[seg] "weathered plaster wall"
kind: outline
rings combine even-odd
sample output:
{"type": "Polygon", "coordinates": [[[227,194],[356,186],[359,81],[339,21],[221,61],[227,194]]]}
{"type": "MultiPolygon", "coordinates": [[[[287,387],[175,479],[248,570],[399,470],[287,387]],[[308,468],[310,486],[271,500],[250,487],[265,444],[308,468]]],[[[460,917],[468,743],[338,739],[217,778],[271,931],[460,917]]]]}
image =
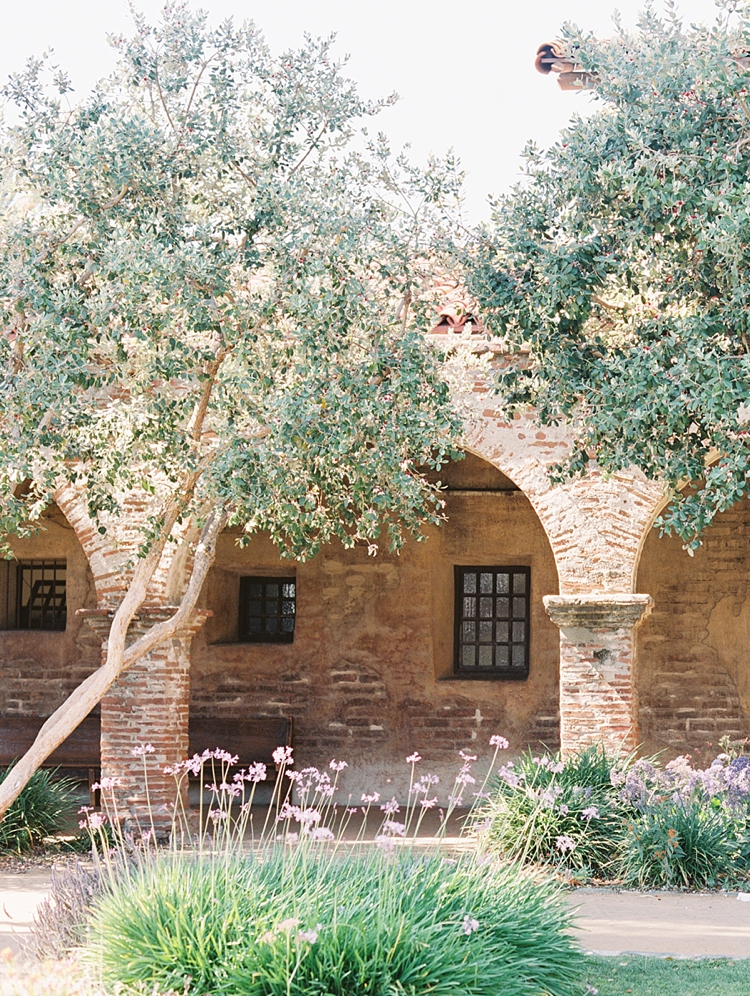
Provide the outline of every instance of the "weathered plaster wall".
{"type": "Polygon", "coordinates": [[[704,535],[702,547],[690,558],[677,537],[660,537],[655,529],[646,536],[638,574],[638,590],[652,595],[656,604],[652,614],[637,631],[637,683],[639,688],[641,737],[647,750],[666,748],[673,754],[714,744],[724,735],[737,738],[750,735],[750,502],[745,500],[719,516],[704,535]]]}
{"type": "Polygon", "coordinates": [[[65,559],[67,563],[67,624],[64,632],[51,632],[0,630],[0,715],[26,714],[48,716],[98,664],[100,659],[100,643],[76,615],[76,608],[90,607],[96,604],[93,580],[84,552],[72,528],[58,507],[52,505],[44,516],[42,530],[36,535],[24,539],[14,538],[10,544],[17,559],[65,559]]]}
{"type": "Polygon", "coordinates": [[[558,631],[544,610],[541,596],[557,592],[556,570],[549,544],[529,501],[506,477],[476,458],[469,458],[442,476],[452,489],[447,496],[448,523],[430,531],[425,543],[410,542],[399,556],[330,547],[308,563],[293,565],[280,560],[271,542],[259,536],[241,551],[233,534],[222,535],[216,564],[204,589],[204,605],[215,613],[192,644],[191,709],[203,715],[237,716],[289,713],[294,717],[298,764],[326,764],[332,756],[349,760],[348,785],[358,791],[392,778],[395,791],[400,774],[407,775],[403,757],[417,749],[439,774],[455,773],[458,749],[475,746],[486,751],[489,735],[502,732],[516,748],[542,740],[554,746],[558,738],[558,631]],[[452,676],[454,595],[453,567],[457,564],[530,565],[532,573],[531,664],[528,681],[456,680],[452,676]],[[240,575],[254,573],[296,573],[298,587],[295,641],[290,645],[235,644],[240,575]]]}

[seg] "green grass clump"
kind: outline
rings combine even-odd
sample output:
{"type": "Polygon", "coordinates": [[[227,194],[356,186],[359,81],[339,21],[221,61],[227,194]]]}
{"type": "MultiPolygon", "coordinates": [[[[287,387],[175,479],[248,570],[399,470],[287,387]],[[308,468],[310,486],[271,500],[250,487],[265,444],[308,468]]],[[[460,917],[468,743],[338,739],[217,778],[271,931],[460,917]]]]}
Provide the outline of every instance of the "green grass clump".
{"type": "Polygon", "coordinates": [[[90,948],[108,986],[124,985],[231,996],[351,996],[355,994],[429,996],[579,996],[582,958],[566,931],[571,917],[554,886],[517,868],[466,856],[454,861],[438,854],[416,855],[406,847],[390,852],[367,846],[352,852],[320,850],[301,844],[276,846],[254,855],[203,855],[155,854],[101,899],[92,920],[90,948]]]}
{"type": "Polygon", "coordinates": [[[746,996],[750,991],[750,960],[733,961],[728,959],[713,960],[705,959],[698,960],[664,959],[651,956],[621,956],[617,957],[590,957],[586,959],[585,981],[590,988],[598,991],[598,996],[704,996],[746,996]]]}
{"type": "Polygon", "coordinates": [[[622,769],[628,762],[608,754],[602,745],[595,745],[562,760],[559,755],[538,757],[527,751],[514,763],[504,768],[494,784],[490,800],[480,811],[476,820],[485,846],[507,858],[527,863],[546,864],[581,870],[601,876],[607,873],[615,853],[622,823],[620,808],[612,782],[612,769],[622,769]]]}
{"type": "MultiPolygon", "coordinates": [[[[68,778],[58,779],[54,770],[37,770],[22,792],[11,806],[0,823],[0,852],[25,852],[60,830],[64,826],[73,806],[75,783],[68,778]]],[[[13,765],[0,771],[0,783],[6,778],[13,765]]]]}

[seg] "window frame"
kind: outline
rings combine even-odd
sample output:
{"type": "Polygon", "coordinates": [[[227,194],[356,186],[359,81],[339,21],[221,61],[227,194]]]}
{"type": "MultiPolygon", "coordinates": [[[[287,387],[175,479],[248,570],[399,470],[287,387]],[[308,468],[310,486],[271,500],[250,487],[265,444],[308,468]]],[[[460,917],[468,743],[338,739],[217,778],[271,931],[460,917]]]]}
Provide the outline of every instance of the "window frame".
{"type": "MultiPolygon", "coordinates": [[[[527,565],[454,565],[454,653],[452,677],[471,680],[512,681],[528,680],[530,670],[531,622],[531,567],[527,565]],[[514,666],[500,667],[495,665],[484,667],[477,664],[472,667],[463,666],[461,662],[461,650],[464,645],[470,645],[468,641],[462,641],[462,629],[464,621],[463,604],[464,591],[463,580],[465,574],[470,573],[480,574],[490,572],[495,577],[499,574],[524,574],[526,579],[524,596],[525,602],[525,636],[523,641],[512,641],[512,626],[514,619],[512,607],[509,608],[508,622],[509,628],[509,640],[498,643],[494,641],[490,646],[507,645],[512,659],[512,647],[522,645],[525,650],[525,661],[523,667],[514,666]]],[[[496,597],[496,582],[493,581],[493,598],[496,597]]],[[[521,596],[509,591],[509,598],[521,596]]],[[[498,617],[493,613],[492,622],[496,623],[498,617]]],[[[473,645],[479,646],[478,638],[473,645]]],[[[480,622],[478,614],[475,621],[480,622]]]]}
{"type": "Polygon", "coordinates": [[[296,628],[298,583],[296,576],[256,575],[241,575],[240,579],[238,602],[238,642],[257,644],[293,644],[296,628]],[[291,616],[293,623],[291,632],[279,632],[274,633],[263,630],[254,633],[249,631],[249,620],[251,616],[248,603],[257,599],[251,599],[247,590],[251,584],[262,584],[264,589],[260,600],[264,611],[268,600],[265,591],[266,584],[276,584],[280,587],[286,584],[294,585],[294,598],[284,598],[281,590],[276,600],[279,604],[279,612],[274,614],[262,611],[259,618],[264,619],[268,616],[274,616],[280,619],[284,617],[281,607],[281,601],[294,601],[294,611],[291,616]]]}
{"type": "Polygon", "coordinates": [[[0,630],[6,632],[31,632],[36,633],[49,632],[64,633],[67,628],[67,558],[22,558],[3,562],[2,581],[3,600],[0,630]],[[23,604],[24,593],[28,590],[29,600],[27,604],[23,604]],[[42,577],[34,579],[34,572],[42,572],[42,577]],[[25,580],[25,575],[30,575],[30,580],[25,580]],[[38,612],[38,623],[34,622],[38,612]],[[36,599],[32,600],[32,595],[37,595],[36,599]]]}

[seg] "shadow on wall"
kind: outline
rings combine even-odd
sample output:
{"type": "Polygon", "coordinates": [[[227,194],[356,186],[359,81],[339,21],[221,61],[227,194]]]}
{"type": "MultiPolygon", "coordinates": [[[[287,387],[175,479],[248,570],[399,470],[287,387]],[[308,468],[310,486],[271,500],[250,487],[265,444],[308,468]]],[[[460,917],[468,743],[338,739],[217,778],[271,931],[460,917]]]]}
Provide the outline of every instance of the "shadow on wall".
{"type": "Polygon", "coordinates": [[[544,530],[526,496],[504,474],[474,455],[446,467],[439,476],[446,488],[448,522],[429,531],[425,542],[409,542],[399,556],[382,553],[369,558],[365,549],[346,550],[333,543],[307,564],[283,561],[267,536],[256,536],[244,550],[237,547],[237,536],[229,531],[220,538],[217,560],[203,592],[204,605],[215,613],[193,643],[191,710],[203,716],[293,715],[297,758],[302,765],[327,763],[332,756],[372,767],[372,776],[404,767],[403,758],[415,750],[452,771],[459,748],[484,748],[490,735],[501,732],[517,748],[542,741],[554,747],[559,737],[558,702],[559,632],[544,610],[542,596],[559,591],[554,559],[544,530]],[[529,674],[527,680],[509,680],[483,672],[479,678],[454,673],[456,634],[455,567],[472,565],[530,569],[529,674]],[[264,626],[268,589],[262,587],[263,578],[288,579],[294,576],[296,608],[293,642],[241,642],[241,578],[253,577],[257,601],[251,610],[264,626]]]}
{"type": "Polygon", "coordinates": [[[652,614],[637,631],[637,680],[640,703],[640,735],[647,751],[667,748],[670,756],[690,750],[717,750],[718,741],[725,736],[738,740],[750,734],[750,501],[746,499],[718,516],[703,538],[703,544],[691,559],[677,537],[660,537],[654,528],[645,541],[637,577],[637,591],[653,595],[656,604],[652,614]]]}
{"type": "Polygon", "coordinates": [[[101,643],[75,613],[78,608],[97,606],[94,583],[85,553],[62,511],[54,504],[44,513],[39,533],[25,538],[14,538],[11,544],[16,560],[3,562],[0,577],[0,715],[48,716],[100,662],[101,643]]]}

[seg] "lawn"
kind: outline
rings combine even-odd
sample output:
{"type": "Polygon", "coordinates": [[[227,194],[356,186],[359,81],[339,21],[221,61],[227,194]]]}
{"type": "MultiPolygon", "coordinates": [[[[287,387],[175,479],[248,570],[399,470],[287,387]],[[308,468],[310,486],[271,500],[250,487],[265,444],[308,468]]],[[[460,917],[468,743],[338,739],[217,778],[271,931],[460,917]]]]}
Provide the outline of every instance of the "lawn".
{"type": "Polygon", "coordinates": [[[620,956],[616,957],[590,957],[587,961],[586,984],[599,992],[599,996],[689,996],[747,996],[750,992],[750,960],[736,961],[721,959],[682,960],[640,956],[620,956]]]}

